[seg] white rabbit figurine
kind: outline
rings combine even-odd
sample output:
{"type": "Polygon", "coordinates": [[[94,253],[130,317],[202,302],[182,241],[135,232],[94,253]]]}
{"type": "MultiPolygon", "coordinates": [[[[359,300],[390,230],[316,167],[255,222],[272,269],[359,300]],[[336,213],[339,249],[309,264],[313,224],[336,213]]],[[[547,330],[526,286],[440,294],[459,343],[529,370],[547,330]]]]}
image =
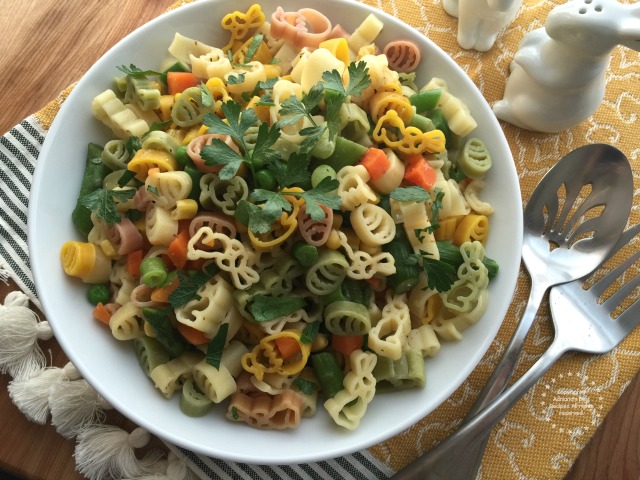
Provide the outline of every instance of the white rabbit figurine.
{"type": "Polygon", "coordinates": [[[571,0],[567,3],[557,6],[548,15],[545,27],[532,31],[525,35],[511,64],[503,98],[492,107],[496,117],[519,127],[530,130],[550,133],[563,131],[576,126],[594,113],[604,98],[606,82],[606,73],[613,48],[619,44],[640,52],[640,3],[622,4],[614,0],[571,0]]]}
{"type": "Polygon", "coordinates": [[[460,46],[465,49],[473,49],[483,52],[492,48],[499,32],[514,20],[523,0],[443,0],[443,8],[449,15],[459,18],[457,39],[460,46]]]}

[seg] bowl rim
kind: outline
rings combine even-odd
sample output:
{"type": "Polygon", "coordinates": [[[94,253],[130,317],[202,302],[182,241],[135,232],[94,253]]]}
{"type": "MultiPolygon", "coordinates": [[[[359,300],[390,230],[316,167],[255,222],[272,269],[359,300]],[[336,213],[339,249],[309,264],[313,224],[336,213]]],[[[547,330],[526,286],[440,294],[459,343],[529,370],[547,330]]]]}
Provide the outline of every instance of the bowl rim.
{"type": "MultiPolygon", "coordinates": [[[[45,287],[47,280],[38,249],[39,244],[37,231],[38,213],[37,208],[29,208],[27,225],[29,250],[33,253],[32,269],[36,286],[43,310],[50,324],[57,341],[84,378],[115,408],[130,420],[161,438],[195,452],[238,462],[272,464],[283,463],[285,457],[265,458],[258,453],[236,452],[224,452],[222,458],[219,452],[193,442],[186,438],[164,431],[151,420],[134,416],[123,402],[96,379],[64,335],[65,327],[55,320],[60,311],[52,311],[51,300],[45,287]]],[[[210,10],[216,17],[220,9],[217,5],[226,5],[232,1],[199,0],[165,13],[134,30],[114,45],[83,75],[60,108],[46,136],[33,177],[30,204],[37,207],[40,203],[40,187],[45,180],[42,166],[54,149],[54,142],[60,131],[64,129],[64,120],[74,106],[76,96],[92,79],[92,73],[125,45],[147,35],[171,16],[187,15],[193,12],[210,10]]],[[[441,394],[441,399],[432,409],[419,411],[401,419],[382,433],[366,439],[361,439],[350,448],[326,446],[321,453],[309,452],[286,458],[287,463],[302,463],[313,462],[350,454],[391,438],[412,425],[444,403],[472,372],[489,348],[497,333],[502,321],[495,321],[490,324],[483,345],[477,346],[469,364],[441,394]]],[[[501,274],[510,277],[506,291],[500,293],[511,299],[515,291],[520,262],[522,239],[522,209],[519,203],[509,218],[514,224],[512,240],[516,245],[513,253],[514,265],[501,265],[501,274]]],[[[332,5],[354,9],[363,17],[372,12],[386,24],[401,30],[414,28],[387,13],[364,4],[347,0],[317,0],[321,12],[329,12],[332,5]]],[[[450,63],[449,67],[462,74],[456,80],[460,82],[476,96],[483,100],[489,110],[488,102],[464,70],[441,47],[420,33],[421,40],[431,50],[441,51],[445,55],[439,60],[450,63]]],[[[508,155],[501,166],[510,169],[509,175],[516,183],[510,186],[521,196],[516,169],[506,137],[495,116],[490,116],[488,120],[499,136],[493,140],[499,143],[501,152],[508,155]]],[[[504,302],[498,313],[504,318],[510,302],[504,302]]],[[[292,0],[284,0],[272,5],[293,4],[292,0]]],[[[264,11],[272,11],[271,4],[264,11]]]]}

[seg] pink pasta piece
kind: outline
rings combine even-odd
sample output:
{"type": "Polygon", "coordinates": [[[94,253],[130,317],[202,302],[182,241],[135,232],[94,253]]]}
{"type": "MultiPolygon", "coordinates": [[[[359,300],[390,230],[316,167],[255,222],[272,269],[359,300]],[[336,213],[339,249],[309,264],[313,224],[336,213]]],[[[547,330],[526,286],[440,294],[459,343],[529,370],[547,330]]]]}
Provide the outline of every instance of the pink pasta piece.
{"type": "Polygon", "coordinates": [[[298,48],[307,47],[317,48],[322,41],[329,39],[332,32],[332,26],[330,20],[324,15],[315,9],[307,8],[303,8],[296,12],[286,12],[279,6],[271,16],[270,33],[274,38],[283,39],[298,48]]]}
{"type": "Polygon", "coordinates": [[[414,42],[407,40],[399,40],[388,43],[382,52],[387,56],[389,67],[395,71],[408,73],[416,69],[421,59],[420,49],[414,42]]]}
{"type": "Polygon", "coordinates": [[[113,245],[119,255],[124,255],[136,250],[141,249],[143,245],[143,237],[140,232],[128,217],[121,217],[120,222],[107,226],[106,231],[106,235],[108,239],[113,245]]]}
{"type": "Polygon", "coordinates": [[[151,294],[154,290],[154,288],[141,283],[132,290],[131,295],[131,303],[139,307],[154,307],[159,305],[159,303],[151,300],[151,294]]]}
{"type": "Polygon", "coordinates": [[[133,198],[133,202],[134,208],[140,211],[145,211],[151,201],[148,192],[147,188],[143,185],[138,188],[136,193],[133,198]]]}
{"type": "MultiPolygon", "coordinates": [[[[237,233],[234,221],[227,216],[221,213],[204,212],[195,216],[189,223],[189,236],[192,238],[200,228],[205,227],[205,226],[211,228],[214,233],[221,233],[228,236],[230,238],[235,238],[237,233]]],[[[201,242],[196,242],[195,248],[208,251],[218,249],[223,246],[219,242],[215,242],[214,246],[205,245],[201,242]]]]}
{"type": "Polygon", "coordinates": [[[211,145],[214,139],[218,139],[223,141],[232,149],[239,154],[239,150],[238,148],[229,135],[213,134],[204,134],[193,139],[187,146],[187,152],[189,156],[199,170],[206,173],[217,173],[222,167],[222,165],[206,165],[205,160],[201,157],[200,153],[205,146],[211,145]]]}
{"type": "Polygon", "coordinates": [[[275,429],[279,430],[298,427],[300,423],[302,407],[302,401],[299,395],[292,390],[287,389],[281,393],[273,396],[265,393],[258,393],[250,396],[237,390],[232,396],[227,412],[227,419],[244,422],[253,427],[263,429],[275,429]]]}
{"type": "Polygon", "coordinates": [[[346,39],[350,37],[350,33],[345,30],[340,24],[336,24],[333,28],[327,38],[327,40],[337,38],[344,38],[346,39]]]}
{"type": "Polygon", "coordinates": [[[323,205],[319,205],[325,213],[324,219],[320,221],[313,220],[306,212],[304,204],[300,209],[298,215],[298,227],[301,235],[308,244],[315,246],[320,246],[325,244],[329,237],[331,232],[333,221],[333,210],[323,205]]]}

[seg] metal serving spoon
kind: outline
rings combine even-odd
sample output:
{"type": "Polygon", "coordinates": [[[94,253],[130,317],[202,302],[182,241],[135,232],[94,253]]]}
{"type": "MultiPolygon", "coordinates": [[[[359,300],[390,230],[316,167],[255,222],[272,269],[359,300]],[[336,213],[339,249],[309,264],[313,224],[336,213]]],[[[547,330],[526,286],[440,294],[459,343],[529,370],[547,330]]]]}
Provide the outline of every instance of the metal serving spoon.
{"type": "MultiPolygon", "coordinates": [[[[615,347],[640,324],[640,299],[634,292],[640,285],[640,276],[637,263],[640,259],[640,249],[632,254],[589,288],[583,288],[589,283],[579,280],[552,287],[550,295],[550,303],[556,336],[551,345],[532,367],[523,376],[459,430],[427,454],[436,470],[422,471],[412,465],[399,473],[398,478],[417,478],[447,480],[462,480],[476,478],[466,476],[465,469],[460,467],[467,462],[466,454],[478,444],[484,444],[487,434],[508,412],[511,408],[548,369],[567,351],[578,351],[586,353],[601,354],[608,352],[615,347]],[[621,280],[622,285],[608,297],[609,287],[621,280]],[[459,460],[452,462],[453,457],[459,460]]],[[[640,225],[635,225],[623,233],[613,250],[612,256],[631,242],[640,232],[640,225]]]]}
{"type": "MultiPolygon", "coordinates": [[[[542,179],[532,194],[524,210],[524,238],[522,258],[531,278],[531,290],[524,313],[501,360],[463,422],[466,423],[504,390],[514,370],[525,340],[545,293],[550,287],[572,281],[591,273],[607,256],[622,232],[628,219],[633,197],[633,184],[631,166],[623,153],[610,145],[594,144],[577,148],[558,161],[542,179]]],[[[459,456],[427,453],[392,477],[397,480],[454,478],[459,480],[475,478],[490,434],[488,429],[483,436],[476,437],[475,443],[466,445],[464,452],[465,461],[461,462],[459,456]],[[454,463],[460,470],[453,477],[448,469],[454,463]],[[445,472],[447,476],[438,476],[440,471],[445,472]]]]}

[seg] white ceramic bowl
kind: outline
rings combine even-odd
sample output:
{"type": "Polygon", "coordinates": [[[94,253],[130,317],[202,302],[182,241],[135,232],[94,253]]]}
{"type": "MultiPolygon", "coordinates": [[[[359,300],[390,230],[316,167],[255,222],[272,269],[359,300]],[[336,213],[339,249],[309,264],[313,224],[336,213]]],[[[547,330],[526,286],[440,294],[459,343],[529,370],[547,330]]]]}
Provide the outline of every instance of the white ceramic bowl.
{"type": "MultiPolygon", "coordinates": [[[[508,144],[488,104],[469,78],[446,53],[415,30],[382,12],[352,1],[326,0],[308,0],[303,6],[316,8],[351,32],[370,13],[375,13],[386,24],[377,44],[384,45],[392,39],[407,38],[419,43],[423,51],[418,80],[423,85],[433,76],[444,77],[453,93],[466,101],[479,126],[473,135],[484,139],[495,161],[482,196],[495,206],[487,252],[500,264],[500,273],[491,283],[490,306],[479,323],[466,330],[460,343],[446,343],[435,358],[427,360],[427,387],[376,396],[357,430],[351,431],[336,427],[320,405],[316,417],[304,420],[298,429],[291,431],[261,431],[226,420],[222,405],[205,417],[191,418],[181,413],[177,397],[168,401],[157,391],[139,367],[130,343],[116,341],[107,329],[91,318],[91,307],[85,299],[86,286],[64,274],[59,258],[60,247],[66,240],[78,238],[70,219],[83,173],[88,142],[105,143],[111,138],[105,128],[92,116],[91,102],[95,95],[112,86],[113,77],[120,74],[116,66],[134,64],[143,69],[155,69],[167,55],[167,49],[176,31],[214,46],[226,44],[227,34],[219,26],[222,16],[234,10],[246,11],[253,1],[201,0],[163,15],[126,37],[99,60],[78,83],[62,107],[47,135],[34,177],[28,221],[31,261],[40,300],[59,344],[84,377],[113,407],[139,425],[168,441],[199,453],[247,463],[282,464],[302,463],[332,458],[360,450],[385,440],[407,428],[431,412],[449,397],[479,362],[495,336],[510,303],[520,262],[522,222],[519,184],[508,144]]],[[[284,10],[297,10],[302,5],[294,0],[281,0],[284,10]]],[[[265,9],[268,13],[279,3],[271,2],[265,9]]]]}

